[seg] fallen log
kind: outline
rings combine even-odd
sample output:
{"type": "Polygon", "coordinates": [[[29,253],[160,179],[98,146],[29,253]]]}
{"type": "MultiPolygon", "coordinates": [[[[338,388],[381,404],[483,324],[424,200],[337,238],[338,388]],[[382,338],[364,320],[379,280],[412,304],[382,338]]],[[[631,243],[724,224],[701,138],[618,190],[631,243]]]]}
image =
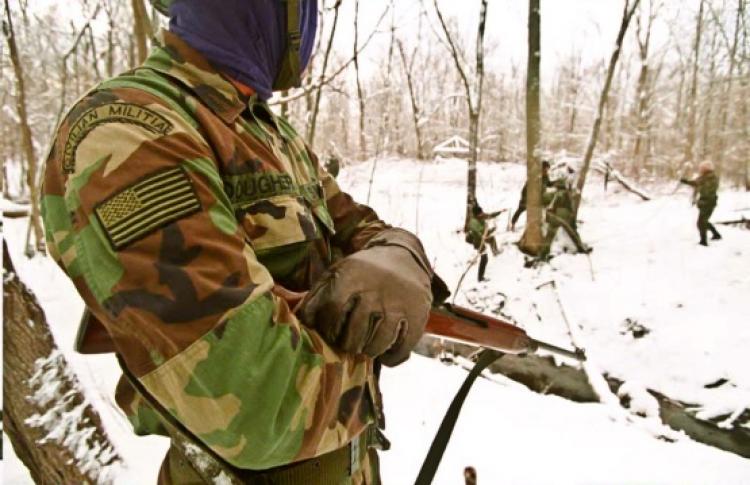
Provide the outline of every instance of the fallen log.
{"type": "Polygon", "coordinates": [[[29,209],[21,208],[16,209],[7,209],[2,211],[2,216],[5,218],[13,219],[27,217],[30,215],[29,209]]]}
{"type": "Polygon", "coordinates": [[[100,417],[85,397],[80,384],[53,339],[43,311],[35,297],[16,275],[4,240],[3,247],[4,318],[3,322],[4,338],[3,387],[4,401],[3,426],[16,454],[28,469],[35,483],[46,484],[79,484],[110,483],[114,480],[113,467],[121,460],[103,429],[100,417]]]}
{"type": "MultiPolygon", "coordinates": [[[[585,403],[598,402],[598,398],[582,369],[564,364],[557,364],[551,356],[540,356],[536,355],[520,356],[507,355],[488,367],[493,372],[501,374],[541,394],[553,394],[577,402],[585,403]]],[[[709,421],[699,419],[691,409],[697,409],[698,405],[675,400],[655,390],[648,389],[649,393],[656,399],[659,405],[659,414],[664,424],[677,431],[682,431],[695,441],[745,457],[750,459],[750,430],[747,426],[750,421],[750,410],[746,410],[729,430],[717,425],[727,417],[722,415],[709,421]]],[[[438,339],[425,336],[416,350],[421,354],[430,357],[439,355],[441,346],[438,339]]],[[[475,347],[458,344],[453,344],[453,351],[457,354],[465,357],[477,352],[475,347]]],[[[620,379],[610,376],[605,376],[606,381],[615,394],[623,383],[620,379]]]]}
{"type": "Polygon", "coordinates": [[[750,219],[744,217],[744,216],[739,219],[726,221],[723,221],[717,222],[714,224],[727,225],[743,225],[748,229],[750,229],[750,219]]]}

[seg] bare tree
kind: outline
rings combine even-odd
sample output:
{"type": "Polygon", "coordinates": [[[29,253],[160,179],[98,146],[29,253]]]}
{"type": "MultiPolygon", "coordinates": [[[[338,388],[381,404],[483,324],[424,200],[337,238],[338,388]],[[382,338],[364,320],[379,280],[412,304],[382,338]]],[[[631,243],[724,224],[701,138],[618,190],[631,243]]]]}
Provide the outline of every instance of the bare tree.
{"type": "Polygon", "coordinates": [[[144,62],[148,54],[148,38],[152,35],[150,22],[146,8],[143,0],[131,0],[132,4],[133,15],[134,23],[133,22],[134,30],[133,35],[136,43],[137,51],[137,57],[135,60],[138,65],[144,62]]]}
{"type": "Polygon", "coordinates": [[[315,135],[316,131],[316,126],[320,105],[326,72],[335,36],[339,15],[339,10],[342,0],[336,0],[333,7],[334,13],[333,23],[331,28],[319,78],[319,82],[310,118],[310,122],[308,128],[307,141],[310,146],[314,146],[315,135]]]}
{"type": "Polygon", "coordinates": [[[604,84],[600,96],[596,115],[589,138],[581,169],[577,181],[577,189],[578,193],[575,199],[575,213],[577,214],[580,205],[582,194],[598,137],[601,124],[602,114],[608,98],[609,91],[620,54],[622,49],[623,41],[631,19],[640,1],[636,0],[630,6],[630,0],[625,0],[623,10],[621,23],[615,43],[615,46],[611,55],[604,84]]]}
{"type": "Polygon", "coordinates": [[[540,65],[541,55],[540,32],[541,25],[540,0],[529,0],[528,27],[528,50],[526,96],[526,130],[527,152],[527,181],[526,186],[527,222],[524,233],[519,244],[519,248],[526,253],[537,256],[541,251],[543,246],[542,233],[542,182],[541,165],[539,153],[541,134],[540,103],[540,65]]]}
{"type": "Polygon", "coordinates": [[[484,40],[486,27],[487,9],[487,0],[481,0],[476,46],[475,77],[474,82],[470,81],[468,72],[464,65],[455,41],[440,9],[437,0],[433,0],[434,5],[444,36],[456,68],[462,81],[465,91],[468,111],[470,155],[467,171],[467,192],[465,218],[465,229],[468,225],[471,205],[476,201],[476,177],[479,146],[479,125],[482,103],[482,90],[484,75],[484,40]]]}
{"type": "Polygon", "coordinates": [[[357,96],[359,111],[358,123],[359,131],[358,135],[359,145],[359,159],[367,159],[367,145],[365,133],[366,107],[359,67],[359,0],[355,0],[354,29],[353,56],[353,62],[355,70],[355,75],[357,96]]]}
{"type": "Polygon", "coordinates": [[[636,126],[633,147],[633,158],[636,177],[644,169],[649,155],[651,98],[649,50],[653,23],[656,17],[656,7],[653,0],[649,0],[645,22],[642,18],[644,4],[640,4],[639,12],[636,16],[636,38],[640,63],[640,68],[637,82],[636,95],[635,122],[636,126]]]}
{"type": "Polygon", "coordinates": [[[21,135],[21,142],[26,163],[26,183],[29,189],[32,209],[26,244],[26,256],[31,257],[38,251],[44,253],[45,249],[44,232],[41,223],[39,208],[39,196],[37,178],[37,163],[32,132],[29,125],[27,107],[26,90],[23,67],[20,58],[16,42],[8,0],[4,0],[5,18],[3,22],[3,31],[9,47],[9,52],[15,75],[16,97],[16,107],[21,135]],[[33,246],[30,238],[33,230],[34,242],[33,246]]]}
{"type": "MultiPolygon", "coordinates": [[[[733,38],[731,44],[727,46],[728,50],[729,64],[723,96],[723,101],[720,105],[719,126],[717,137],[716,159],[718,168],[722,168],[726,152],[726,133],[729,117],[729,105],[732,99],[734,84],[735,71],[737,68],[737,55],[741,26],[741,22],[744,17],[745,0],[738,0],[737,9],[735,20],[733,38]]],[[[713,8],[712,13],[716,16],[713,8]]]]}
{"type": "Polygon", "coordinates": [[[417,159],[422,160],[425,158],[424,151],[423,138],[420,125],[421,123],[421,109],[418,102],[414,79],[414,62],[416,58],[416,47],[411,55],[411,59],[408,58],[402,41],[398,40],[398,48],[402,64],[403,71],[406,78],[410,101],[416,141],[416,155],[417,159]]]}
{"type": "Polygon", "coordinates": [[[687,99],[687,115],[688,119],[687,131],[685,139],[684,153],[683,160],[687,162],[694,162],[696,157],[695,146],[697,115],[698,101],[697,97],[698,83],[698,76],[700,55],[701,39],[703,27],[703,16],[705,0],[700,0],[699,9],[697,16],[693,49],[693,57],[691,82],[687,99]]]}

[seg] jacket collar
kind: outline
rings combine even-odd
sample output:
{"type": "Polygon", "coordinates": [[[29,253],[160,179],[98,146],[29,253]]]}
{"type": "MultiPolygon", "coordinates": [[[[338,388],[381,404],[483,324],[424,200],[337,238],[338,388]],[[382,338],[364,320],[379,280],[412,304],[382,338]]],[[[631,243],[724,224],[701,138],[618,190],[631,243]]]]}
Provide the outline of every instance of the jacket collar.
{"type": "Polygon", "coordinates": [[[144,67],[154,70],[181,82],[211,110],[226,123],[233,123],[246,108],[248,104],[253,104],[254,93],[249,97],[238,90],[231,81],[217,71],[201,54],[191,47],[176,35],[166,30],[162,30],[156,37],[154,48],[144,63],[144,67]]]}

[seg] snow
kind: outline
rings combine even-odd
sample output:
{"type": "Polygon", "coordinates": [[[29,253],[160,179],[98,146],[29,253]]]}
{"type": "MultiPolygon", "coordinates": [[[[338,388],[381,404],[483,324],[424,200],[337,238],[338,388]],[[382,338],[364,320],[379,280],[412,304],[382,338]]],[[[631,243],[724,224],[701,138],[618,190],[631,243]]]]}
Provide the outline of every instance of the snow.
{"type": "MultiPolygon", "coordinates": [[[[590,256],[559,254],[547,265],[525,270],[523,257],[513,245],[522,232],[507,232],[507,221],[516,206],[526,171],[522,164],[478,164],[478,200],[487,212],[505,208],[510,210],[498,217],[496,237],[503,252],[488,264],[489,283],[476,284],[476,268],[470,269],[454,301],[488,312],[499,308],[536,338],[565,347],[573,346],[556,297],[561,301],[577,343],[585,349],[596,374],[605,373],[625,381],[614,400],[628,399],[630,410],[611,404],[577,404],[557,397],[539,395],[498,375],[478,380],[467,401],[435,483],[461,483],[464,466],[475,466],[481,483],[750,483],[750,460],[697,443],[679,433],[665,433],[646,388],[656,389],[672,398],[692,403],[703,418],[719,418],[729,427],[750,404],[750,368],[745,357],[750,340],[746,297],[750,294],[750,232],[731,226],[717,226],[725,238],[706,248],[697,245],[696,209],[690,205],[690,189],[671,194],[674,184],[644,186],[655,199],[646,203],[611,183],[606,194],[599,177],[593,173],[585,190],[579,228],[584,241],[595,248],[590,256]],[[726,381],[723,385],[704,387],[721,379],[726,381]],[[556,282],[558,296],[549,284],[556,282]]],[[[127,484],[154,480],[169,443],[163,438],[133,436],[127,421],[112,400],[119,371],[112,356],[80,356],[71,350],[83,306],[70,282],[49,258],[23,258],[24,219],[5,220],[5,231],[19,276],[40,298],[56,340],[94,404],[125,465],[114,483],[127,484]]],[[[466,162],[453,160],[422,164],[409,160],[379,160],[369,202],[385,220],[420,234],[435,268],[453,290],[475,254],[461,234],[464,213],[466,162]]],[[[385,484],[412,483],[450,400],[466,374],[466,370],[414,355],[405,365],[385,370],[382,378],[391,451],[381,454],[385,484]]],[[[366,201],[372,164],[368,162],[344,167],[339,181],[357,200],[366,201]]],[[[722,190],[714,220],[737,219],[750,204],[749,193],[722,190]]],[[[4,472],[8,483],[26,484],[7,444],[4,472]]]]}

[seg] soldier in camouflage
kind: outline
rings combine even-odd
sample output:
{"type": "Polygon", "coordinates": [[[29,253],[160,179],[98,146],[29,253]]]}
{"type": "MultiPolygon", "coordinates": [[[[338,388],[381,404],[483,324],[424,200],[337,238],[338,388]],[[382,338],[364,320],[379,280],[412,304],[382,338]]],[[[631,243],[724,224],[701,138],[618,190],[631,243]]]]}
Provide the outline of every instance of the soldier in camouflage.
{"type": "Polygon", "coordinates": [[[711,232],[713,240],[721,239],[721,235],[709,220],[717,204],[718,198],[717,194],[719,183],[719,179],[715,171],[713,163],[709,161],[703,161],[698,168],[699,173],[697,178],[690,180],[683,178],[679,181],[694,188],[698,199],[696,204],[699,210],[699,215],[697,221],[697,225],[700,237],[699,245],[708,246],[707,237],[707,231],[711,232]]]}
{"type": "Polygon", "coordinates": [[[491,248],[493,256],[497,256],[500,252],[493,234],[495,229],[488,224],[488,221],[500,214],[502,211],[490,213],[485,213],[477,201],[475,201],[471,204],[469,221],[466,232],[466,241],[470,244],[477,250],[480,257],[477,276],[477,281],[482,282],[487,281],[485,274],[486,268],[488,263],[487,246],[491,248]]]}
{"type": "MultiPolygon", "coordinates": [[[[317,20],[317,1],[159,0],[156,8],[170,16],[170,30],[161,32],[144,65],[98,85],[74,105],[61,124],[46,165],[42,199],[46,235],[52,256],[73,281],[89,311],[88,327],[102,329],[125,372],[115,396],[138,434],[160,433],[171,437],[173,443],[160,471],[159,484],[207,483],[210,479],[185,450],[199,450],[221,466],[221,475],[233,483],[371,484],[379,482],[375,448],[384,441],[376,426],[384,426],[376,377],[380,363],[394,366],[405,360],[422,333],[438,282],[417,237],[383,223],[371,208],[355,203],[336,183],[292,127],[265,104],[273,91],[296,86],[312,50],[317,20]]],[[[91,340],[84,330],[79,342],[91,340]]]]}
{"type": "Polygon", "coordinates": [[[574,244],[578,253],[588,254],[593,250],[583,242],[577,230],[573,197],[574,189],[571,184],[569,178],[574,172],[568,168],[568,175],[560,177],[550,183],[550,190],[545,190],[542,198],[546,208],[545,215],[547,226],[541,254],[542,259],[549,258],[552,244],[560,227],[564,230],[574,244]]]}

